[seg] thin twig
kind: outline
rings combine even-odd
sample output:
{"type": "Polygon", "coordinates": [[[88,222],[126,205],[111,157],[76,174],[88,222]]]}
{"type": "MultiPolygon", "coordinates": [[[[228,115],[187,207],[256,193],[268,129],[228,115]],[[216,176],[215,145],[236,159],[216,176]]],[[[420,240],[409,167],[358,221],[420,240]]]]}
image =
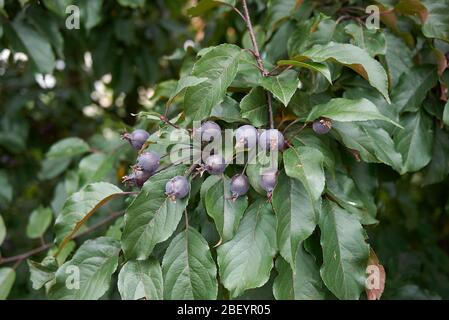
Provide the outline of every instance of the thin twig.
{"type": "MultiPolygon", "coordinates": [[[[54,243],[45,243],[39,247],[18,255],[4,258],[0,259],[0,265],[15,262],[14,268],[17,268],[20,264],[22,262],[28,258],[44,251],[54,246],[54,243]]],[[[121,211],[113,213],[101,221],[93,225],[84,231],[75,235],[71,238],[72,240],[89,234],[99,228],[111,221],[124,214],[124,211],[121,211]]]]}
{"type": "MultiPolygon", "coordinates": [[[[252,24],[246,0],[242,0],[243,9],[245,18],[244,18],[252,44],[253,48],[252,52],[256,60],[259,69],[263,77],[268,77],[269,73],[265,68],[260,53],[256,38],[252,24]]],[[[267,96],[268,108],[270,123],[270,127],[274,129],[274,124],[272,104],[271,94],[267,90],[267,96]]]]}

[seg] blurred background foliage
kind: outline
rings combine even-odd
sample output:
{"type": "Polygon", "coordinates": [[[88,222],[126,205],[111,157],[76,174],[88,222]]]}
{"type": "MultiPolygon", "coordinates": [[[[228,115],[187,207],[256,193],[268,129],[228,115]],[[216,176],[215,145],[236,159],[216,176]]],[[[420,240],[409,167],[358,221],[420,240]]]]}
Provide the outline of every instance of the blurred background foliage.
{"type": "MultiPolygon", "coordinates": [[[[195,1],[163,0],[0,0],[0,231],[1,255],[6,257],[22,253],[40,245],[41,241],[52,241],[51,229],[34,240],[32,230],[26,230],[32,215],[40,221],[48,220],[48,211],[57,216],[65,199],[88,181],[100,180],[118,183],[133,157],[118,136],[124,128],[149,125],[143,120],[138,120],[134,115],[141,111],[162,111],[165,104],[159,98],[169,96],[176,78],[189,70],[197,53],[201,48],[226,42],[249,48],[250,44],[243,22],[228,8],[220,7],[208,12],[204,18],[190,18],[186,11],[195,1]],[[46,153],[54,143],[65,137],[80,137],[89,143],[89,149],[68,157],[46,159],[46,153]],[[65,25],[67,15],[65,8],[73,2],[81,9],[81,30],[68,30],[65,25]]],[[[449,181],[445,174],[429,178],[425,171],[401,176],[385,166],[359,163],[360,173],[355,175],[368,190],[378,189],[376,197],[379,224],[369,227],[369,236],[387,273],[386,289],[383,297],[387,299],[449,299],[449,181]]],[[[285,22],[278,10],[271,11],[267,21],[258,21],[267,31],[258,33],[259,43],[266,43],[264,50],[266,60],[274,62],[284,54],[278,48],[284,48],[294,22],[285,22]]],[[[335,18],[342,15],[341,8],[351,6],[364,7],[372,3],[364,1],[327,1],[305,1],[310,8],[295,15],[293,21],[309,18],[313,9],[335,18]]],[[[426,45],[422,39],[415,36],[414,17],[398,16],[396,39],[402,39],[411,57],[426,45]]],[[[9,298],[38,299],[45,297],[44,292],[32,290],[27,264],[17,264],[17,279],[9,298]]],[[[255,20],[267,12],[267,1],[250,1],[255,20]]],[[[442,144],[434,152],[448,158],[447,133],[440,132],[442,144]]],[[[431,63],[438,63],[449,49],[446,44],[439,44],[440,59],[431,63]]],[[[378,1],[386,7],[398,1],[378,1]]],[[[436,91],[428,98],[438,100],[440,92],[436,91]]],[[[263,292],[262,288],[258,297],[271,297],[263,292]]],[[[429,114],[434,105],[429,101],[429,114]]],[[[272,5],[283,1],[269,1],[272,5]]],[[[449,165],[443,161],[440,166],[449,165]]]]}

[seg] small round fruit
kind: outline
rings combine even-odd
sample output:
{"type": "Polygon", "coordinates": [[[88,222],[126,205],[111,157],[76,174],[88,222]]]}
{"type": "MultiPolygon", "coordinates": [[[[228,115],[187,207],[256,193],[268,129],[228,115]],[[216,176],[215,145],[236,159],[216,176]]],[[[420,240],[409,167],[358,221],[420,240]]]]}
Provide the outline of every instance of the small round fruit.
{"type": "Polygon", "coordinates": [[[142,188],[142,187],[146,181],[150,178],[151,174],[148,173],[141,170],[135,170],[131,175],[123,177],[123,183],[126,183],[132,186],[137,186],[138,188],[142,188]]]}
{"type": "Polygon", "coordinates": [[[250,125],[245,125],[237,129],[235,134],[237,142],[237,147],[243,147],[251,149],[252,148],[257,145],[258,136],[257,129],[254,127],[250,125]]]}
{"type": "Polygon", "coordinates": [[[200,127],[195,130],[195,134],[196,134],[200,135],[201,141],[204,142],[209,142],[215,139],[221,135],[221,130],[220,126],[216,123],[212,121],[206,121],[200,127]]]}
{"type": "Polygon", "coordinates": [[[143,146],[149,137],[150,136],[148,132],[144,130],[140,129],[136,129],[131,133],[127,133],[123,134],[122,139],[127,140],[128,140],[132,147],[137,150],[140,150],[143,146]]]}
{"type": "Polygon", "coordinates": [[[174,199],[180,199],[184,198],[189,194],[190,190],[190,186],[188,181],[186,177],[182,176],[175,176],[175,177],[171,179],[167,182],[165,187],[166,193],[168,196],[174,199]]]}
{"type": "Polygon", "coordinates": [[[332,122],[329,120],[323,119],[321,119],[314,122],[313,123],[313,128],[314,132],[320,135],[322,135],[326,134],[331,130],[332,126],[332,122]]]}
{"type": "Polygon", "coordinates": [[[271,193],[276,185],[277,181],[278,171],[276,170],[268,170],[264,172],[263,172],[260,177],[260,186],[266,191],[270,193],[271,193]]]}
{"type": "Polygon", "coordinates": [[[221,174],[225,171],[226,165],[225,160],[222,156],[217,154],[218,155],[213,155],[208,157],[206,161],[205,168],[205,169],[209,174],[216,175],[221,174]]]}
{"type": "Polygon", "coordinates": [[[270,129],[263,132],[262,132],[259,138],[259,146],[264,150],[282,150],[284,147],[284,137],[282,133],[276,129],[270,129]]]}
{"type": "Polygon", "coordinates": [[[143,152],[137,159],[137,164],[136,166],[140,169],[148,173],[152,174],[158,169],[160,162],[160,156],[157,154],[153,152],[143,152]]]}
{"type": "Polygon", "coordinates": [[[249,180],[247,176],[242,174],[237,174],[231,179],[230,188],[231,193],[233,198],[237,198],[244,195],[248,192],[249,188],[249,180]]]}

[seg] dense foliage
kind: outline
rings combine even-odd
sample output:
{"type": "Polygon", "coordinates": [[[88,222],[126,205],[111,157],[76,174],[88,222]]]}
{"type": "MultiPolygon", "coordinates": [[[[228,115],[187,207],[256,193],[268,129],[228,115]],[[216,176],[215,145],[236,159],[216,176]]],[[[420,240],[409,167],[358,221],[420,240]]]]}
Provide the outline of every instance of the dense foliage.
{"type": "Polygon", "coordinates": [[[0,0],[0,299],[274,299],[449,299],[449,130],[449,68],[449,0],[328,0],[202,0],[198,1],[92,0],[0,0]],[[171,155],[212,145],[225,135],[225,129],[237,130],[232,145],[213,145],[215,155],[176,162],[171,155]],[[74,12],[66,9],[73,4],[79,9],[80,28],[69,28],[67,22],[74,12]],[[243,154],[240,164],[233,161],[243,154]]]}

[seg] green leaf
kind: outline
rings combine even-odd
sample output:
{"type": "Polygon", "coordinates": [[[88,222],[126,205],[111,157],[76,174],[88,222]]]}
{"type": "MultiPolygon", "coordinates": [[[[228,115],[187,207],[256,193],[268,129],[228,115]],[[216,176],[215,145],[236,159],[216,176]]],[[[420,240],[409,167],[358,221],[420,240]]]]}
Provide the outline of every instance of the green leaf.
{"type": "Polygon", "coordinates": [[[449,126],[449,101],[448,101],[445,106],[444,109],[443,117],[443,121],[446,126],[449,126]]]}
{"type": "Polygon", "coordinates": [[[220,277],[224,287],[230,291],[231,297],[235,298],[242,294],[245,290],[261,287],[269,280],[270,272],[273,266],[273,258],[276,252],[276,219],[272,212],[269,204],[264,200],[257,200],[248,208],[244,217],[234,238],[230,241],[220,246],[217,251],[217,257],[220,273],[220,277]]]}
{"type": "Polygon", "coordinates": [[[143,8],[145,4],[145,0],[118,0],[119,4],[122,6],[133,8],[143,8]]]}
{"type": "Polygon", "coordinates": [[[287,70],[276,76],[265,77],[260,80],[260,85],[264,88],[272,93],[274,97],[284,104],[284,107],[288,105],[291,99],[298,88],[300,81],[296,72],[292,70],[287,70]]]}
{"type": "Polygon", "coordinates": [[[419,66],[415,66],[409,70],[400,77],[398,85],[392,90],[392,97],[393,107],[400,112],[415,112],[419,110],[429,91],[436,86],[438,79],[437,69],[432,65],[423,65],[419,66]]]}
{"type": "Polygon", "coordinates": [[[206,241],[199,232],[190,227],[179,234],[173,239],[164,256],[162,264],[164,283],[164,295],[165,299],[174,300],[191,300],[195,299],[202,300],[212,300],[217,298],[218,287],[217,278],[217,270],[208,245],[206,241]]]}
{"type": "Polygon", "coordinates": [[[287,150],[283,156],[286,173],[289,177],[297,179],[302,182],[311,200],[315,201],[319,199],[325,187],[325,178],[323,164],[324,160],[324,156],[319,150],[309,147],[295,147],[287,150]]]}
{"type": "MultiPolygon", "coordinates": [[[[17,51],[25,50],[35,70],[40,73],[51,74],[55,66],[55,57],[51,48],[51,46],[47,39],[37,32],[28,24],[21,19],[16,19],[12,24],[7,26],[12,28],[10,32],[4,32],[11,38],[10,40],[16,48],[17,51]]],[[[9,31],[9,28],[5,30],[9,31]]]]}
{"type": "Polygon", "coordinates": [[[386,41],[385,34],[381,31],[376,30],[368,29],[359,25],[355,23],[352,23],[345,26],[344,31],[352,37],[355,45],[365,50],[373,57],[386,54],[386,41]]]}
{"type": "Polygon", "coordinates": [[[323,280],[327,288],[339,299],[351,300],[358,299],[365,286],[365,271],[369,255],[369,247],[365,241],[363,228],[357,218],[353,215],[351,215],[334,203],[326,201],[323,206],[323,210],[322,218],[319,224],[321,231],[321,246],[323,250],[323,264],[320,271],[323,280]]]}
{"type": "Polygon", "coordinates": [[[47,256],[41,263],[30,260],[26,260],[30,271],[30,279],[32,283],[33,290],[38,290],[44,286],[47,283],[53,280],[55,277],[56,272],[58,268],[58,264],[53,256],[47,256]]]}
{"type": "Polygon", "coordinates": [[[328,118],[336,121],[345,122],[377,120],[381,120],[389,122],[400,127],[400,126],[390,119],[382,115],[374,104],[365,98],[354,100],[342,98],[335,98],[324,104],[316,106],[312,109],[306,121],[310,122],[322,117],[328,118]]]}
{"type": "Polygon", "coordinates": [[[58,158],[71,157],[82,154],[89,151],[90,149],[89,145],[84,141],[79,138],[73,137],[71,138],[67,138],[59,141],[51,146],[50,150],[47,152],[46,157],[49,159],[54,159],[58,158]]]}
{"type": "MultiPolygon", "coordinates": [[[[240,197],[234,201],[230,189],[230,179],[223,175],[206,191],[204,201],[206,210],[209,216],[214,220],[217,230],[220,235],[222,241],[225,242],[232,239],[239,225],[241,219],[248,205],[248,201],[247,196],[240,197]]],[[[210,177],[207,179],[215,179],[210,177]]],[[[206,180],[205,184],[208,183],[206,180]]]]}
{"type": "Polygon", "coordinates": [[[11,201],[13,197],[13,189],[9,181],[7,172],[3,170],[0,170],[0,187],[1,185],[0,192],[0,208],[6,207],[11,201]]]}
{"type": "Polygon", "coordinates": [[[264,126],[268,121],[268,110],[267,97],[265,92],[263,88],[259,87],[255,87],[240,101],[241,117],[248,119],[253,125],[257,127],[264,126]]]}
{"type": "Polygon", "coordinates": [[[0,300],[6,300],[14,283],[16,276],[15,270],[11,268],[1,268],[0,271],[0,300]]]}
{"type": "Polygon", "coordinates": [[[56,280],[54,284],[50,289],[48,295],[50,299],[63,300],[96,300],[102,297],[110,287],[111,277],[117,268],[120,245],[118,241],[105,237],[101,237],[96,239],[87,241],[78,249],[73,258],[62,265],[56,273],[56,280]]]}
{"type": "Polygon", "coordinates": [[[229,123],[238,122],[244,122],[240,114],[239,105],[237,101],[227,95],[224,99],[223,102],[217,105],[212,109],[211,114],[211,119],[217,119],[222,120],[229,123]]]}
{"type": "Polygon", "coordinates": [[[39,179],[43,180],[47,180],[52,179],[56,177],[66,170],[70,164],[72,158],[68,157],[63,157],[65,158],[60,158],[50,159],[46,158],[42,163],[40,172],[39,173],[39,179]]]}
{"type": "Polygon", "coordinates": [[[393,138],[397,150],[402,154],[403,162],[401,173],[412,172],[418,171],[427,165],[430,161],[432,157],[433,135],[433,123],[431,118],[423,112],[419,112],[417,113],[408,113],[401,118],[400,123],[404,126],[404,130],[397,130],[393,138]]]}
{"type": "Polygon", "coordinates": [[[275,264],[278,274],[274,281],[273,288],[274,297],[278,300],[321,300],[325,298],[324,289],[324,285],[320,277],[319,268],[313,256],[309,254],[299,245],[295,260],[296,267],[294,273],[290,266],[282,257],[278,257],[275,264]]]}
{"type": "Polygon", "coordinates": [[[373,197],[371,194],[363,193],[349,176],[338,171],[334,177],[328,176],[326,182],[326,193],[332,197],[338,204],[350,213],[356,215],[362,224],[367,225],[374,224],[378,222],[376,219],[377,211],[377,207],[373,197]]]}
{"type": "Polygon", "coordinates": [[[293,145],[296,147],[303,146],[307,146],[319,150],[324,156],[324,166],[332,172],[336,171],[335,170],[335,165],[336,159],[334,152],[331,147],[331,139],[327,136],[322,136],[318,135],[311,129],[305,129],[300,134],[293,138],[293,145]]]}
{"type": "Polygon", "coordinates": [[[413,64],[413,54],[412,50],[408,47],[404,40],[394,35],[390,32],[386,32],[387,47],[387,51],[385,56],[385,60],[387,65],[392,87],[394,88],[399,80],[400,76],[405,72],[412,68],[413,64]]]}
{"type": "Polygon", "coordinates": [[[200,78],[193,76],[186,76],[184,77],[179,79],[175,90],[171,95],[169,100],[166,104],[170,104],[176,96],[177,96],[186,89],[190,87],[194,87],[208,80],[209,79],[204,77],[200,78]]]}
{"type": "Polygon", "coordinates": [[[218,6],[219,5],[227,4],[233,6],[234,6],[236,1],[234,0],[201,0],[196,6],[192,7],[187,10],[188,15],[193,16],[201,16],[205,14],[208,11],[218,6]]]}
{"type": "Polygon", "coordinates": [[[267,24],[271,29],[275,29],[279,24],[283,20],[287,18],[292,14],[294,10],[298,5],[298,1],[284,0],[269,0],[267,6],[267,24]]]}
{"type": "Polygon", "coordinates": [[[339,138],[346,147],[358,151],[363,161],[370,163],[385,163],[400,173],[402,165],[402,155],[396,150],[394,141],[387,132],[383,129],[367,123],[333,122],[333,128],[338,134],[339,138]]]}
{"type": "Polygon", "coordinates": [[[3,242],[6,237],[6,227],[4,223],[4,221],[1,215],[0,216],[0,246],[1,246],[3,242]]]}
{"type": "Polygon", "coordinates": [[[331,85],[332,83],[332,76],[330,71],[328,67],[325,63],[309,62],[304,62],[293,60],[281,60],[276,64],[281,65],[290,65],[302,68],[304,68],[321,73],[328,81],[331,85]]]}
{"type": "Polygon", "coordinates": [[[85,28],[89,31],[89,30],[98,25],[101,21],[102,15],[101,16],[102,10],[103,0],[77,0],[75,4],[79,6],[81,19],[85,28]]]}
{"type": "Polygon", "coordinates": [[[449,173],[449,134],[445,131],[441,129],[437,128],[435,134],[435,144],[433,148],[432,160],[431,161],[425,170],[425,174],[424,178],[423,185],[430,185],[436,183],[442,182],[446,178],[449,173]]]}
{"type": "Polygon", "coordinates": [[[322,62],[330,60],[335,61],[352,69],[364,78],[383,95],[388,102],[390,102],[388,91],[388,77],[382,65],[376,60],[369,56],[369,54],[364,50],[356,46],[349,44],[342,44],[332,42],[326,45],[317,45],[302,54],[295,59],[302,60],[306,58],[316,62],[322,62]]]}
{"type": "Polygon", "coordinates": [[[150,300],[161,300],[163,297],[163,285],[162,270],[158,260],[153,259],[142,261],[128,261],[122,268],[118,277],[118,287],[122,300],[137,300],[141,299],[150,300]]]}
{"type": "Polygon", "coordinates": [[[56,242],[60,244],[67,242],[71,236],[75,234],[84,223],[90,218],[93,213],[105,203],[118,196],[124,194],[123,191],[114,185],[103,182],[88,185],[79,191],[70,196],[65,203],[61,213],[56,219],[55,226],[56,242]]]}
{"type": "Polygon", "coordinates": [[[186,169],[185,166],[177,166],[163,171],[153,176],[146,182],[141,191],[126,210],[125,219],[125,224],[122,237],[122,248],[125,254],[126,259],[146,260],[153,250],[155,245],[166,240],[172,235],[176,228],[188,203],[188,197],[174,201],[168,198],[165,193],[165,186],[168,181],[175,176],[179,175],[183,175],[186,169]]]}
{"type": "Polygon", "coordinates": [[[51,11],[61,17],[66,17],[66,8],[73,3],[73,0],[43,0],[44,5],[51,11]]]}
{"type": "Polygon", "coordinates": [[[422,0],[422,2],[428,10],[428,15],[425,23],[422,28],[423,34],[427,37],[432,38],[436,38],[444,41],[449,42],[449,15],[447,14],[449,11],[449,0],[441,0],[437,1],[429,0],[422,0]]]}
{"type": "Polygon", "coordinates": [[[186,90],[184,101],[186,117],[192,121],[201,120],[209,116],[213,107],[222,102],[228,88],[231,84],[237,74],[239,59],[241,53],[241,49],[234,45],[224,44],[216,47],[210,50],[195,63],[192,72],[192,76],[200,78],[206,77],[208,80],[186,90]]]}
{"type": "Polygon", "coordinates": [[[296,260],[295,256],[301,243],[311,235],[315,229],[319,213],[317,210],[317,204],[315,200],[311,198],[300,181],[289,177],[282,173],[278,178],[278,182],[273,192],[272,205],[277,217],[277,241],[280,252],[282,256],[294,269],[296,260]]]}
{"type": "Polygon", "coordinates": [[[53,217],[53,211],[49,208],[44,208],[42,206],[32,212],[29,218],[26,233],[29,238],[34,239],[41,237],[45,232],[49,226],[51,222],[53,217]]]}

